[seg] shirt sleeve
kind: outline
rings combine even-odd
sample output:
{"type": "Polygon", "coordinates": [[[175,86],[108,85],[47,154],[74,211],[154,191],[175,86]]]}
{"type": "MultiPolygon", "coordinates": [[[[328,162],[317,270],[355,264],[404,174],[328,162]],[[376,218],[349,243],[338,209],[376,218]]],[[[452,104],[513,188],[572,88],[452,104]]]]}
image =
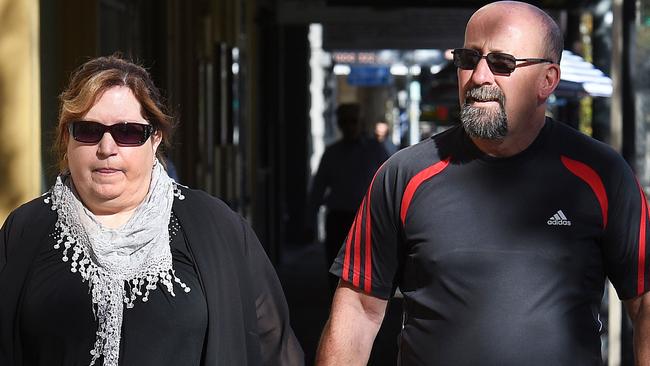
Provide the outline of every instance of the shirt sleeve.
{"type": "Polygon", "coordinates": [[[290,325],[288,307],[281,285],[274,269],[255,234],[248,224],[242,219],[251,274],[256,296],[255,303],[258,322],[258,331],[263,365],[279,365],[297,366],[304,365],[304,355],[301,347],[290,325]]]}
{"type": "Polygon", "coordinates": [[[399,223],[399,202],[398,198],[399,185],[396,172],[396,168],[387,163],[377,170],[357,212],[353,223],[341,248],[337,257],[329,271],[347,282],[369,294],[380,298],[387,299],[391,297],[395,291],[400,257],[399,253],[402,234],[399,223]]]}
{"type": "Polygon", "coordinates": [[[627,164],[621,161],[624,170],[618,174],[619,182],[609,198],[607,214],[607,221],[602,244],[606,273],[616,290],[620,299],[624,300],[636,297],[650,290],[650,262],[647,258],[647,244],[649,239],[650,219],[646,197],[642,188],[627,164]]]}

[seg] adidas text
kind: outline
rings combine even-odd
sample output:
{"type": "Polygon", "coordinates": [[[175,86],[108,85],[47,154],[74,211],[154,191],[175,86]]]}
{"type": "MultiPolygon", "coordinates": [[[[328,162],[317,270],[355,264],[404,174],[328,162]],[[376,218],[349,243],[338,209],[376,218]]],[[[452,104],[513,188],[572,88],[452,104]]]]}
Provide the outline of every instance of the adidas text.
{"type": "Polygon", "coordinates": [[[548,225],[552,225],[567,226],[571,226],[571,221],[567,220],[561,220],[553,219],[549,219],[547,222],[548,225]]]}

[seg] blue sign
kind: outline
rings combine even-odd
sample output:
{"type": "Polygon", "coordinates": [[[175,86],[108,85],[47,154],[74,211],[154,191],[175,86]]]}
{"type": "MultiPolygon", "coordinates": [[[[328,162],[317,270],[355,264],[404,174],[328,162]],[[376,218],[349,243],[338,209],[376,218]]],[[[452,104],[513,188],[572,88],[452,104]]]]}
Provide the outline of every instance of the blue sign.
{"type": "Polygon", "coordinates": [[[348,84],[354,86],[376,86],[389,85],[391,82],[390,66],[378,65],[365,65],[363,66],[351,66],[349,76],[348,74],[347,80],[348,84]]]}

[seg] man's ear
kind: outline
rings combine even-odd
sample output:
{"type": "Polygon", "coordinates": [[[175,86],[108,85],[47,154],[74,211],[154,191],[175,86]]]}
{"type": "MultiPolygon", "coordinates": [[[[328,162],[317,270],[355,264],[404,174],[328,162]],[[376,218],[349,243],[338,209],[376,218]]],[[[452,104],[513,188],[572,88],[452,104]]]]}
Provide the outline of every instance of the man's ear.
{"type": "Polygon", "coordinates": [[[546,100],[554,91],[557,87],[560,81],[560,66],[557,64],[551,64],[546,67],[545,73],[541,79],[538,90],[538,97],[543,100],[546,100]]]}

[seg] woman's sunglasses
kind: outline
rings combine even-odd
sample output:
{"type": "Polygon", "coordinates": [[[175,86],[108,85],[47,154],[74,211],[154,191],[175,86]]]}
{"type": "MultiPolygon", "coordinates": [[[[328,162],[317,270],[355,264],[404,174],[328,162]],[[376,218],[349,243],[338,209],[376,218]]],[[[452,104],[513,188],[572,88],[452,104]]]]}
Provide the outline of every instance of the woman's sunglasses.
{"type": "Polygon", "coordinates": [[[121,146],[139,146],[143,145],[155,130],[152,125],[139,123],[125,122],[118,123],[111,125],[105,125],[101,123],[90,121],[76,121],[69,124],[69,133],[77,142],[94,144],[98,143],[103,137],[106,132],[109,132],[116,143],[121,146]]]}
{"type": "Polygon", "coordinates": [[[496,52],[491,52],[486,55],[481,55],[478,51],[471,49],[460,48],[452,50],[453,56],[453,62],[456,67],[466,70],[474,70],[482,58],[485,58],[490,69],[495,74],[504,74],[509,75],[518,67],[528,64],[547,63],[555,63],[551,60],[542,58],[526,58],[518,59],[511,55],[506,53],[496,52]],[[524,62],[527,64],[521,64],[517,65],[517,62],[524,62]]]}

